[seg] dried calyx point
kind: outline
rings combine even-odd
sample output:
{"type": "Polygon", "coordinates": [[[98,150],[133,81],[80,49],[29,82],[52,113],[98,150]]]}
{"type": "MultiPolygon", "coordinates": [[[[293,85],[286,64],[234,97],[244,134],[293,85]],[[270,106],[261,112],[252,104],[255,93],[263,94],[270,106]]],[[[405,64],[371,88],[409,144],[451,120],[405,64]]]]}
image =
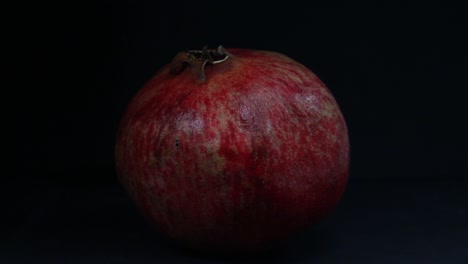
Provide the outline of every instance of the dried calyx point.
{"type": "Polygon", "coordinates": [[[204,69],[207,64],[217,64],[225,61],[229,58],[230,54],[225,50],[223,46],[220,46],[216,49],[208,49],[205,45],[202,50],[191,50],[178,53],[172,61],[171,66],[170,72],[173,74],[177,74],[183,71],[189,65],[192,69],[198,76],[201,81],[205,81],[205,76],[204,69]]]}

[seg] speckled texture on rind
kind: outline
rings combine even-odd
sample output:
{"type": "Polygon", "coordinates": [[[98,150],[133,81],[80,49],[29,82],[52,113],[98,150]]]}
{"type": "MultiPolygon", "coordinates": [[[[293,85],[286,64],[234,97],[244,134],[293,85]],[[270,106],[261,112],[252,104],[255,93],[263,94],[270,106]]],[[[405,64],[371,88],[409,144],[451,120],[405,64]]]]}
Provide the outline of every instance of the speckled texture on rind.
{"type": "Polygon", "coordinates": [[[342,195],[347,181],[349,162],[349,145],[346,124],[335,100],[323,83],[308,69],[284,55],[271,52],[231,49],[232,57],[220,64],[207,67],[205,83],[198,80],[196,75],[188,69],[177,75],[170,74],[168,65],[143,87],[131,102],[123,118],[119,132],[116,149],[116,162],[120,180],[144,213],[162,233],[193,246],[203,248],[217,247],[223,249],[250,248],[260,247],[270,241],[284,237],[320,219],[334,207],[342,195]]]}

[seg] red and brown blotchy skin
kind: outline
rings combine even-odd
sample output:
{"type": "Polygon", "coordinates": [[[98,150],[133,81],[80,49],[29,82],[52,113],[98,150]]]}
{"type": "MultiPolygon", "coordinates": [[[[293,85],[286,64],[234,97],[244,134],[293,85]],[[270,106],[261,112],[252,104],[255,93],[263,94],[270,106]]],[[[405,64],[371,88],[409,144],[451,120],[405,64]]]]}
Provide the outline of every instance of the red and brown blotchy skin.
{"type": "Polygon", "coordinates": [[[116,148],[116,163],[120,179],[140,208],[163,234],[197,248],[238,249],[255,249],[287,236],[319,220],[335,206],[343,193],[347,182],[349,165],[349,145],[346,124],[337,104],[329,90],[310,70],[289,58],[277,53],[229,48],[230,58],[222,63],[205,67],[206,80],[202,82],[189,68],[176,75],[170,73],[169,64],[142,88],[129,105],[121,123],[116,148]]]}

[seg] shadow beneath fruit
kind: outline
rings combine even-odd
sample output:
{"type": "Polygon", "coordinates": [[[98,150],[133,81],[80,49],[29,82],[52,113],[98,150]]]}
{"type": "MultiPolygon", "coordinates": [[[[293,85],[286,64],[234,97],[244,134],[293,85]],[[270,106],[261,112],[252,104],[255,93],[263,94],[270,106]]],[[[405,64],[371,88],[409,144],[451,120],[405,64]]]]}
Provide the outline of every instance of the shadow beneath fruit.
{"type": "Polygon", "coordinates": [[[203,263],[212,262],[235,263],[288,263],[301,262],[306,260],[311,261],[315,260],[327,254],[331,246],[326,230],[317,228],[308,230],[285,241],[280,242],[269,248],[255,251],[238,251],[232,252],[208,251],[201,251],[190,248],[166,238],[161,238],[161,242],[159,245],[176,255],[182,255],[197,262],[203,263]]]}

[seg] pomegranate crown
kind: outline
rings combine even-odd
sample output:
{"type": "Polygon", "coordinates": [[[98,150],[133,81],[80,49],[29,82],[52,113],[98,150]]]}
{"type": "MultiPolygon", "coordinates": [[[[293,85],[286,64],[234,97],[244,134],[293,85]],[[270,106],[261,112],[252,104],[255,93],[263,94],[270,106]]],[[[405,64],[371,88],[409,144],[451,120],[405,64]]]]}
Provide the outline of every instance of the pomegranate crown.
{"type": "Polygon", "coordinates": [[[227,60],[231,56],[221,45],[216,49],[207,49],[207,46],[204,46],[202,50],[191,50],[180,52],[175,56],[171,64],[170,73],[174,74],[178,74],[185,70],[185,69],[189,65],[202,82],[206,81],[205,80],[205,75],[204,71],[207,64],[212,64],[210,65],[221,63],[227,60]]]}

